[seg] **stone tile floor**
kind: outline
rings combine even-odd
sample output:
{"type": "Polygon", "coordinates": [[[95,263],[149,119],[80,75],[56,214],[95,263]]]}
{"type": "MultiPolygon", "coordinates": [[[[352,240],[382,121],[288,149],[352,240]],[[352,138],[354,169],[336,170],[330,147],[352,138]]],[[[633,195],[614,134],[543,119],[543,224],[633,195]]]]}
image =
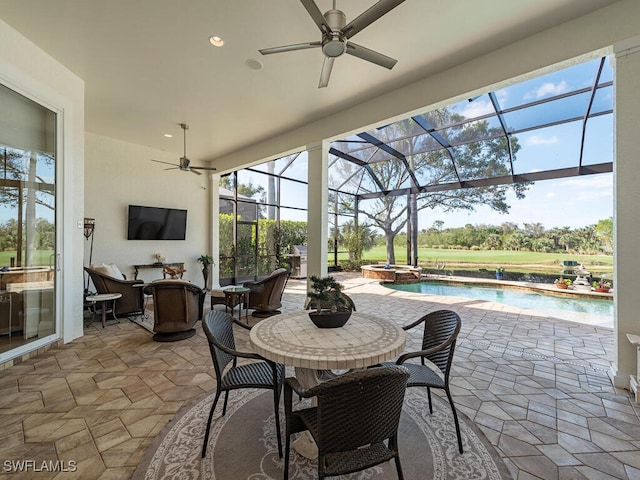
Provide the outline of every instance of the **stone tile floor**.
{"type": "MultiPolygon", "coordinates": [[[[394,291],[355,275],[337,274],[360,311],[405,324],[433,310],[447,308],[457,311],[463,319],[452,375],[453,394],[458,409],[474,421],[490,439],[517,480],[540,479],[640,479],[640,407],[634,404],[628,391],[613,388],[607,374],[613,346],[613,331],[607,328],[542,317],[499,304],[394,291]]],[[[214,388],[215,380],[206,340],[198,323],[197,336],[175,343],[153,343],[150,332],[127,320],[101,328],[98,322],[86,328],[84,337],[0,371],[0,476],[18,479],[48,478],[129,479],[148,446],[179,409],[214,388]],[[16,471],[18,461],[32,461],[40,467],[43,461],[61,461],[61,466],[77,465],[76,472],[16,471]]],[[[290,280],[285,294],[283,311],[298,309],[304,304],[306,281],[290,280]]],[[[420,331],[410,332],[407,349],[419,348],[420,331]]],[[[239,346],[247,342],[246,333],[238,331],[239,346]]]]}

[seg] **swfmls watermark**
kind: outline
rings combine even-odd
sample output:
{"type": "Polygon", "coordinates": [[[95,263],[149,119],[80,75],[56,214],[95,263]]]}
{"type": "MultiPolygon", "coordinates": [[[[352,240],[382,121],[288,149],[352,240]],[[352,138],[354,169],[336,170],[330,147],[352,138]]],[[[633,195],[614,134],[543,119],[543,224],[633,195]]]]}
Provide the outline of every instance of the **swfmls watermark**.
{"type": "Polygon", "coordinates": [[[77,472],[77,462],[73,460],[66,461],[62,460],[28,460],[4,460],[2,467],[2,472],[7,473],[36,472],[77,472]]]}

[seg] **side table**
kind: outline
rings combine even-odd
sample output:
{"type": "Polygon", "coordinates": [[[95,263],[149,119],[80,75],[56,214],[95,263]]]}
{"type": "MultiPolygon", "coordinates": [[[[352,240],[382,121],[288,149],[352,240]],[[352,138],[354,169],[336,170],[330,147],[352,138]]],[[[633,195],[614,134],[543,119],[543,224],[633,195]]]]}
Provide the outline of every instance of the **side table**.
{"type": "Polygon", "coordinates": [[[238,320],[241,320],[243,303],[247,306],[246,313],[246,321],[248,325],[248,311],[249,295],[250,289],[245,287],[234,286],[232,287],[227,287],[223,289],[225,296],[225,312],[228,307],[231,307],[231,313],[233,316],[233,309],[236,304],[239,304],[239,313],[238,320]]]}
{"type": "Polygon", "coordinates": [[[101,303],[101,313],[102,327],[105,328],[106,324],[106,317],[107,303],[111,301],[111,314],[114,320],[119,321],[115,314],[115,304],[118,299],[122,297],[122,294],[118,293],[112,293],[108,294],[100,294],[86,297],[86,301],[94,303],[93,314],[95,318],[96,303],[101,303]]]}

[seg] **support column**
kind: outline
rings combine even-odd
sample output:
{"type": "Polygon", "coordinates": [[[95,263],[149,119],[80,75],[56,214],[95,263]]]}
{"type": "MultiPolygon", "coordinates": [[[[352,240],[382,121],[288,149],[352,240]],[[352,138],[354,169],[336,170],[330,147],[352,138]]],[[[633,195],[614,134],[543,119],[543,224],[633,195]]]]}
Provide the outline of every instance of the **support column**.
{"type": "Polygon", "coordinates": [[[307,264],[308,279],[311,275],[322,276],[327,276],[328,236],[328,158],[329,142],[324,141],[307,147],[308,157],[308,214],[307,221],[308,225],[307,264]]]}
{"type": "Polygon", "coordinates": [[[614,45],[615,59],[614,63],[615,77],[615,98],[614,187],[614,264],[615,320],[614,332],[615,340],[612,373],[614,386],[630,389],[630,376],[637,376],[636,349],[628,340],[627,334],[640,335],[640,318],[637,306],[637,280],[640,269],[640,255],[638,255],[638,240],[640,236],[640,223],[638,219],[638,205],[640,205],[640,166],[638,162],[638,113],[640,109],[640,36],[614,45]]]}
{"type": "Polygon", "coordinates": [[[211,205],[209,226],[211,226],[210,237],[210,250],[215,263],[211,269],[211,276],[210,280],[211,284],[211,288],[219,288],[220,286],[219,280],[220,276],[219,271],[220,266],[219,253],[219,209],[220,205],[219,190],[219,185],[221,176],[218,174],[210,174],[209,179],[210,205],[211,205]]]}

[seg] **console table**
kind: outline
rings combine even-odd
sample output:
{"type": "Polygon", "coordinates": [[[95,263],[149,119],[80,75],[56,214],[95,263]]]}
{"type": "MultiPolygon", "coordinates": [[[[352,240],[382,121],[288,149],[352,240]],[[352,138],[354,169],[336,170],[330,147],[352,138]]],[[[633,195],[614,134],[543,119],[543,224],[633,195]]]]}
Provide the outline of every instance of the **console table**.
{"type": "MultiPolygon", "coordinates": [[[[184,271],[184,262],[177,262],[175,263],[158,263],[138,265],[133,265],[134,271],[134,279],[137,279],[140,269],[163,269],[163,278],[166,278],[165,267],[177,268],[184,271]]],[[[182,273],[181,276],[182,279],[182,273]]]]}

